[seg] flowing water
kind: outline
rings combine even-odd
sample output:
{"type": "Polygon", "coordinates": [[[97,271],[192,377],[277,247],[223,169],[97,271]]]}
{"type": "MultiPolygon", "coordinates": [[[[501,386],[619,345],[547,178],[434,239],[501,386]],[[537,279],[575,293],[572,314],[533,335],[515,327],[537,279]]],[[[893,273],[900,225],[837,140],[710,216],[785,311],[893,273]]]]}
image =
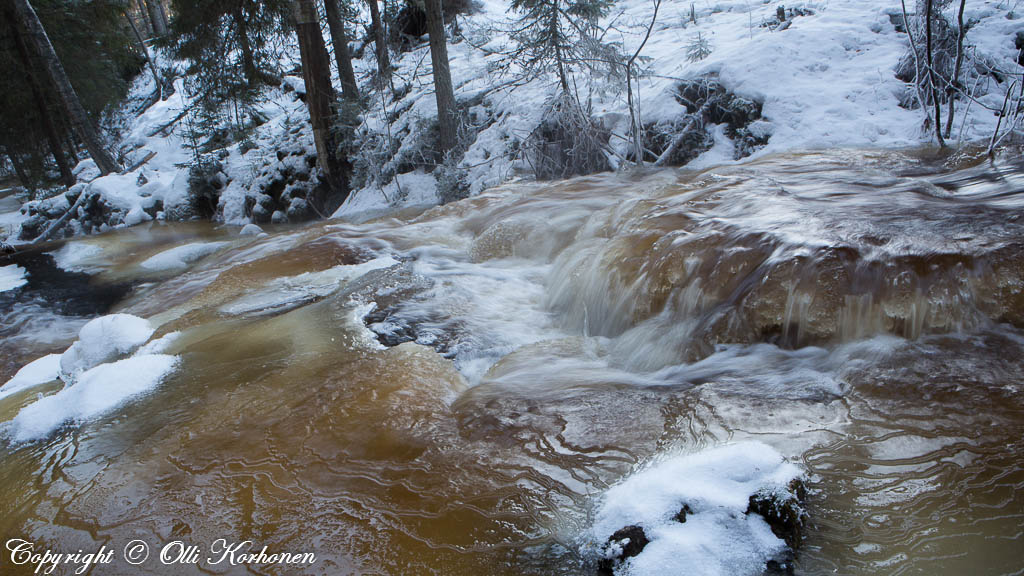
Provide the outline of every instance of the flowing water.
{"type": "MultiPolygon", "coordinates": [[[[771,445],[807,472],[809,522],[796,567],[800,574],[1022,574],[1024,565],[1024,162],[963,162],[953,167],[911,153],[840,152],[779,157],[703,172],[664,171],[630,176],[605,175],[552,184],[514,184],[412,217],[355,224],[325,222],[254,237],[210,225],[157,223],[67,243],[58,254],[64,273],[42,252],[22,254],[30,286],[1,296],[0,382],[35,357],[67,348],[86,319],[110,311],[149,317],[162,333],[181,332],[169,350],[181,364],[156,390],[103,417],[64,427],[43,441],[0,447],[0,538],[26,538],[58,550],[89,550],[138,538],[152,542],[250,539],[277,551],[316,552],[319,574],[586,574],[594,570],[580,546],[602,492],[626,475],[662,458],[752,438],[771,445]],[[141,265],[174,245],[218,242],[206,257],[168,268],[141,265]]],[[[0,400],[3,420],[60,385],[53,383],[0,400]]],[[[149,565],[149,573],[225,572],[223,567],[149,565]]],[[[133,567],[117,562],[95,573],[135,573],[133,567]]],[[[295,571],[265,566],[258,573],[287,574],[295,571]]]]}

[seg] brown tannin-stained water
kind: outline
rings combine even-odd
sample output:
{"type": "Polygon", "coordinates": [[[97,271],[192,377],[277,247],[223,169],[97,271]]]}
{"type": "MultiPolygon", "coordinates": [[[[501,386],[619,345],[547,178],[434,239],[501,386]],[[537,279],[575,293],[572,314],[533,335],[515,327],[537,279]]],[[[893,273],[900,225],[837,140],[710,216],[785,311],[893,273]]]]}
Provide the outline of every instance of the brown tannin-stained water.
{"type": "MultiPolygon", "coordinates": [[[[23,444],[6,438],[0,451],[0,534],[59,551],[91,550],[139,539],[152,543],[252,540],[274,551],[315,552],[314,574],[593,574],[595,562],[581,551],[596,506],[607,487],[652,462],[750,438],[770,445],[807,472],[807,523],[797,574],[1024,574],[1024,163],[1012,160],[947,168],[907,153],[837,152],[780,157],[697,173],[666,171],[632,177],[604,175],[551,184],[513,184],[409,218],[353,224],[326,222],[255,237],[200,224],[153,224],[69,242],[56,253],[63,272],[43,253],[30,254],[28,287],[1,295],[0,382],[37,357],[67,349],[86,319],[114,311],[149,318],[159,335],[181,332],[168,349],[181,363],[156,389],[109,412],[23,444]]],[[[163,565],[151,560],[139,568],[116,561],[92,573],[247,573],[243,566],[163,565]]],[[[0,399],[3,421],[62,384],[54,382],[0,399]]],[[[252,573],[292,574],[295,568],[262,565],[252,573]]],[[[12,567],[3,557],[2,573],[31,573],[33,567],[12,567]]]]}

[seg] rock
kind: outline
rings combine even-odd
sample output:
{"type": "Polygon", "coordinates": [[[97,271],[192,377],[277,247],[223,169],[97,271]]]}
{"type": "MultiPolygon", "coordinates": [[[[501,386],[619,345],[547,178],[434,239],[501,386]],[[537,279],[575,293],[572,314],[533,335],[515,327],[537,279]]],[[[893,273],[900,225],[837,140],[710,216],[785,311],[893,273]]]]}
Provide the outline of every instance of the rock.
{"type": "Polygon", "coordinates": [[[258,225],[250,223],[246,225],[240,230],[239,234],[243,236],[256,235],[262,234],[264,231],[258,225]]]}
{"type": "Polygon", "coordinates": [[[680,166],[685,164],[713,146],[715,140],[708,128],[712,125],[725,124],[725,134],[735,142],[734,158],[739,159],[748,156],[767,143],[770,135],[766,130],[751,130],[748,126],[761,119],[763,103],[736,95],[722,85],[715,74],[708,74],[680,84],[676,96],[677,101],[686,108],[686,114],[673,121],[647,126],[645,147],[660,157],[671,149],[664,161],[666,165],[680,166]]]}
{"type": "Polygon", "coordinates": [[[23,221],[20,227],[19,240],[32,240],[41,234],[45,229],[47,225],[47,219],[41,215],[36,214],[23,221]]]}
{"type": "Polygon", "coordinates": [[[127,314],[114,314],[97,318],[84,325],[79,332],[79,338],[62,355],[60,361],[61,378],[72,382],[80,374],[101,364],[115,360],[129,354],[147,342],[156,329],[145,319],[127,314]]]}
{"type": "Polygon", "coordinates": [[[288,218],[286,214],[279,210],[277,210],[272,213],[271,218],[271,222],[274,224],[283,224],[288,222],[288,218]]]}
{"type": "Polygon", "coordinates": [[[799,549],[802,539],[802,530],[806,516],[801,505],[802,501],[806,498],[806,490],[801,479],[794,479],[786,489],[762,489],[750,496],[748,504],[747,514],[755,513],[763,517],[777,537],[782,538],[793,552],[799,549]]]}
{"type": "Polygon", "coordinates": [[[682,507],[673,518],[680,523],[685,523],[688,515],[693,513],[692,509],[685,503],[682,507]]]}
{"type": "Polygon", "coordinates": [[[641,526],[631,525],[620,529],[610,536],[604,548],[604,555],[598,564],[598,574],[604,576],[612,576],[616,566],[627,559],[639,555],[647,545],[649,541],[641,526]]]}

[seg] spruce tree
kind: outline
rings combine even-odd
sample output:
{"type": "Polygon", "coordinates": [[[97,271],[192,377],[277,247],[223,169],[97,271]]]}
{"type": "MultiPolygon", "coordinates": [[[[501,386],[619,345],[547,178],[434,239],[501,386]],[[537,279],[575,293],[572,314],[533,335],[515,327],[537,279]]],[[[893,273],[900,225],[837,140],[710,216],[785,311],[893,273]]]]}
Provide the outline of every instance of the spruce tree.
{"type": "Polygon", "coordinates": [[[519,45],[514,55],[529,76],[536,76],[553,70],[557,75],[561,90],[566,94],[570,93],[570,77],[574,68],[593,62],[594,53],[599,51],[600,47],[592,32],[599,18],[605,15],[613,4],[613,0],[512,0],[512,7],[520,16],[512,35],[519,45]]]}
{"type": "Polygon", "coordinates": [[[285,34],[289,13],[289,0],[268,0],[260,2],[245,0],[173,0],[173,15],[165,42],[175,56],[187,62],[185,90],[201,104],[196,124],[205,127],[206,148],[214,148],[226,143],[228,133],[232,130],[242,130],[250,126],[254,118],[253,105],[262,85],[278,83],[277,56],[271,49],[273,40],[285,34]]]}

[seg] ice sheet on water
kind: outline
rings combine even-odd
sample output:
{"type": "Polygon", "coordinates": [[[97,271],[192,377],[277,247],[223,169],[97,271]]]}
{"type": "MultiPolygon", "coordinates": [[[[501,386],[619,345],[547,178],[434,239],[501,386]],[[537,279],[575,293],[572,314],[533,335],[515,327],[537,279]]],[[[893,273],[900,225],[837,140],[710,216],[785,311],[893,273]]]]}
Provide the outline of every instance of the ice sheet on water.
{"type": "Polygon", "coordinates": [[[58,250],[48,253],[53,256],[58,267],[68,272],[95,272],[101,270],[104,264],[101,257],[103,250],[100,245],[82,241],[74,241],[67,243],[58,250]]]}
{"type": "Polygon", "coordinates": [[[751,495],[764,488],[783,487],[800,475],[800,470],[771,447],[759,442],[744,442],[668,459],[629,477],[606,492],[599,506],[594,525],[586,536],[592,546],[602,546],[617,530],[630,525],[641,526],[650,541],[640,554],[627,560],[617,573],[637,576],[675,574],[718,576],[760,575],[764,570],[766,562],[785,548],[785,543],[774,535],[766,522],[756,514],[745,514],[751,495]],[[684,505],[690,507],[684,524],[674,518],[684,505]]]}
{"type": "Polygon", "coordinates": [[[27,271],[23,268],[14,264],[0,267],[0,292],[13,290],[27,284],[27,271]]]}
{"type": "Polygon", "coordinates": [[[311,272],[276,279],[269,282],[263,287],[223,306],[219,311],[231,315],[237,315],[271,311],[279,311],[301,305],[334,292],[341,284],[373,270],[385,268],[396,265],[398,261],[388,256],[383,256],[360,264],[336,266],[323,271],[311,272]]]}
{"type": "Polygon", "coordinates": [[[195,262],[222,249],[228,242],[201,242],[182,245],[159,253],[142,262],[141,266],[146,269],[160,271],[182,269],[195,262]]]}

